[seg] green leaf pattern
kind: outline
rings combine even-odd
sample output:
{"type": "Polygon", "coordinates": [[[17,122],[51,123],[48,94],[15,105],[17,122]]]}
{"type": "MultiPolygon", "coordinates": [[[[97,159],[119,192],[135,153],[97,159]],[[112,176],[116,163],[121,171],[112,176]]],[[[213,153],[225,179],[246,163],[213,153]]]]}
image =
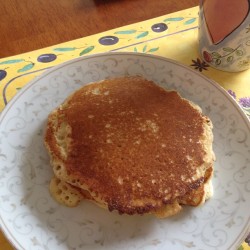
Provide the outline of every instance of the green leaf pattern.
{"type": "Polygon", "coordinates": [[[11,60],[7,60],[2,62],[0,62],[0,65],[8,64],[12,64],[22,62],[25,60],[23,59],[15,59],[11,60]]]}
{"type": "Polygon", "coordinates": [[[195,22],[196,20],[196,18],[190,18],[192,19],[188,19],[188,20],[184,22],[184,25],[189,25],[195,22]]]}
{"type": "Polygon", "coordinates": [[[150,53],[151,53],[155,52],[159,50],[159,47],[155,47],[157,48],[152,48],[149,50],[147,51],[150,53]]]}
{"type": "MultiPolygon", "coordinates": [[[[115,35],[125,35],[138,34],[135,37],[135,39],[140,39],[145,37],[149,35],[149,31],[142,31],[133,29],[130,29],[126,30],[122,30],[114,32],[115,35]]],[[[163,20],[163,22],[171,23],[182,22],[183,22],[184,25],[189,25],[195,23],[197,19],[197,17],[171,17],[163,20]]]]}
{"type": "Polygon", "coordinates": [[[123,35],[126,34],[124,35],[133,34],[137,32],[138,31],[133,29],[132,30],[128,30],[118,31],[113,34],[122,35],[123,35]]]}
{"type": "Polygon", "coordinates": [[[135,39],[140,39],[145,37],[148,36],[149,32],[150,31],[143,31],[132,29],[128,30],[123,30],[114,32],[115,35],[127,35],[138,34],[135,37],[135,39]]]}
{"type": "Polygon", "coordinates": [[[189,25],[195,23],[197,19],[197,17],[170,17],[172,18],[167,18],[162,21],[169,23],[174,23],[183,21],[184,26],[185,25],[189,25]]]}
{"type": "Polygon", "coordinates": [[[223,60],[228,63],[233,63],[235,59],[240,57],[244,55],[244,53],[242,49],[241,50],[241,45],[236,48],[226,47],[222,48],[222,52],[221,53],[217,52],[214,51],[214,52],[209,53],[205,51],[205,53],[210,54],[209,58],[212,58],[208,60],[210,61],[209,62],[213,63],[218,66],[219,64],[220,66],[223,61],[223,60]]]}
{"type": "Polygon", "coordinates": [[[176,22],[184,20],[184,17],[170,17],[172,18],[168,18],[163,21],[165,22],[176,22]]]}
{"type": "Polygon", "coordinates": [[[95,47],[96,46],[90,46],[81,51],[79,55],[81,56],[91,52],[95,47]]]}
{"type": "MultiPolygon", "coordinates": [[[[148,45],[146,45],[142,48],[141,52],[146,53],[153,53],[159,50],[159,47],[155,47],[150,49],[148,49],[148,45]]],[[[134,52],[140,52],[137,47],[134,47],[134,52]]]]}
{"type": "Polygon", "coordinates": [[[147,36],[149,33],[148,31],[145,31],[141,33],[134,38],[138,39],[143,38],[147,36]]]}
{"type": "Polygon", "coordinates": [[[21,68],[16,72],[21,73],[31,70],[34,66],[35,64],[34,63],[30,63],[21,68]]]}
{"type": "Polygon", "coordinates": [[[223,47],[223,51],[231,53],[234,52],[234,49],[229,47],[225,47],[224,49],[223,47]]]}
{"type": "Polygon", "coordinates": [[[64,48],[57,48],[53,49],[54,51],[61,52],[73,51],[77,49],[78,48],[72,47],[66,47],[64,48]]]}
{"type": "Polygon", "coordinates": [[[212,52],[212,56],[215,58],[221,58],[221,55],[217,52],[212,52]]]}

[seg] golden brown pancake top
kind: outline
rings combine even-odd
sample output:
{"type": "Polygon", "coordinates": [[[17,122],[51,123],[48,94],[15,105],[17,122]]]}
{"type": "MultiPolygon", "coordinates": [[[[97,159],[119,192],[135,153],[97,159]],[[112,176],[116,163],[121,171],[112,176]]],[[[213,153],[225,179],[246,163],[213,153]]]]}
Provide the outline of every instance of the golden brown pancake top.
{"type": "Polygon", "coordinates": [[[204,123],[210,123],[209,119],[203,115],[186,100],[181,98],[176,91],[166,91],[155,84],[139,77],[124,77],[87,85],[77,91],[57,110],[56,115],[58,120],[55,131],[59,129],[61,124],[66,122],[71,128],[71,133],[67,136],[71,139],[67,149],[67,158],[62,160],[53,136],[54,132],[52,125],[49,121],[46,137],[46,141],[54,158],[60,159],[61,164],[69,176],[76,180],[77,185],[82,185],[102,199],[108,206],[110,210],[116,209],[121,213],[143,213],[160,207],[164,204],[170,203],[175,199],[184,195],[192,189],[196,188],[204,181],[204,158],[207,153],[204,149],[204,123]],[[198,170],[202,170],[202,174],[197,174],[198,170]]]}

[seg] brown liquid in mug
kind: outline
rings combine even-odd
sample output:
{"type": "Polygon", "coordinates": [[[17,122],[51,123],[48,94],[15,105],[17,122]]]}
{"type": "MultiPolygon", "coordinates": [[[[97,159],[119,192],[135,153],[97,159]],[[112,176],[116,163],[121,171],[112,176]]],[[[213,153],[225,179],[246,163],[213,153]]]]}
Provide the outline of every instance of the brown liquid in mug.
{"type": "Polygon", "coordinates": [[[204,14],[208,29],[212,40],[214,44],[218,44],[220,42],[229,35],[236,29],[240,26],[247,16],[249,11],[249,0],[203,0],[203,6],[204,14]]]}

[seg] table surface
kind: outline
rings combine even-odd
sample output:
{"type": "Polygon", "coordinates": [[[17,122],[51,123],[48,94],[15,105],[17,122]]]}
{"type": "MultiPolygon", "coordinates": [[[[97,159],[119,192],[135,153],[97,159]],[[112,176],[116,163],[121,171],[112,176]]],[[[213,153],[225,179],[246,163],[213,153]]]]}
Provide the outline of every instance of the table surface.
{"type": "MultiPolygon", "coordinates": [[[[40,52],[36,52],[24,55],[22,57],[11,57],[12,62],[17,60],[17,66],[10,64],[6,57],[17,55],[27,52],[71,41],[73,43],[67,43],[67,48],[73,48],[82,41],[72,41],[72,40],[81,38],[127,25],[133,24],[192,7],[197,6],[199,2],[198,0],[182,0],[184,1],[162,0],[155,1],[149,0],[75,0],[62,0],[58,1],[50,0],[45,1],[23,0],[22,2],[15,0],[6,0],[1,2],[0,9],[0,21],[1,25],[0,44],[1,48],[0,53],[0,59],[2,66],[10,74],[9,79],[3,79],[1,89],[5,83],[9,88],[9,98],[13,96],[22,84],[23,80],[18,82],[16,76],[20,77],[27,70],[31,70],[36,71],[36,67],[43,67],[36,62],[35,64],[31,55],[35,58],[40,52]],[[13,79],[17,80],[14,85],[12,81],[13,90],[9,84],[13,79]]],[[[168,45],[161,41],[161,34],[157,36],[153,36],[146,42],[141,43],[141,49],[144,53],[145,47],[154,44],[151,51],[156,51],[157,54],[180,60],[183,64],[197,66],[199,60],[195,61],[196,52],[193,44],[194,36],[197,32],[197,25],[195,22],[191,28],[186,28],[187,32],[178,34],[175,32],[178,25],[171,30],[171,23],[169,26],[169,32],[177,34],[176,37],[169,39],[168,45]],[[174,45],[179,38],[188,43],[180,45],[179,48],[182,54],[180,55],[171,50],[166,50],[166,46],[174,45]],[[194,58],[190,58],[190,47],[194,58]]],[[[234,76],[242,81],[236,86],[231,79],[231,75],[227,73],[222,73],[218,74],[212,69],[205,68],[202,73],[217,81],[221,86],[233,93],[237,92],[237,98],[243,98],[250,93],[245,91],[248,88],[246,79],[249,79],[249,72],[245,72],[234,76]]],[[[8,250],[13,249],[2,234],[0,232],[0,249],[8,250]]],[[[61,55],[65,52],[61,52],[60,61],[66,60],[67,55],[61,55]]],[[[36,76],[31,74],[26,80],[25,85],[30,78],[36,76]]],[[[55,65],[59,62],[51,62],[51,66],[55,65]]],[[[242,248],[247,249],[246,243],[242,248]]],[[[55,46],[54,51],[59,50],[55,46]]],[[[184,24],[187,19],[183,19],[184,24]]]]}
{"type": "Polygon", "coordinates": [[[111,0],[62,0],[58,1],[50,0],[43,1],[31,0],[3,0],[0,5],[0,21],[1,25],[0,46],[0,58],[14,55],[53,45],[94,34],[115,28],[149,19],[198,5],[199,0],[184,0],[180,1],[170,0],[111,0]]]}

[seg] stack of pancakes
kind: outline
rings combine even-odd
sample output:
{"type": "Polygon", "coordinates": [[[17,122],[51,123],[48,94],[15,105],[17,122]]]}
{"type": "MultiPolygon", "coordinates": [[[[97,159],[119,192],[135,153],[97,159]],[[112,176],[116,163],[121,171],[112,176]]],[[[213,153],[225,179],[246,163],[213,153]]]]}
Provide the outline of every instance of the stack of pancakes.
{"type": "Polygon", "coordinates": [[[50,155],[53,169],[55,176],[51,179],[50,188],[52,196],[58,201],[68,206],[76,206],[81,201],[86,199],[94,202],[104,208],[117,211],[122,214],[142,214],[149,213],[154,214],[158,217],[166,217],[178,213],[184,205],[197,206],[204,203],[212,194],[211,178],[213,173],[214,154],[212,147],[213,136],[212,131],[212,124],[209,118],[203,115],[200,108],[182,97],[175,91],[167,91],[154,83],[138,76],[132,76],[110,79],[84,86],[72,94],[57,108],[49,115],[45,137],[45,144],[50,155]]]}

